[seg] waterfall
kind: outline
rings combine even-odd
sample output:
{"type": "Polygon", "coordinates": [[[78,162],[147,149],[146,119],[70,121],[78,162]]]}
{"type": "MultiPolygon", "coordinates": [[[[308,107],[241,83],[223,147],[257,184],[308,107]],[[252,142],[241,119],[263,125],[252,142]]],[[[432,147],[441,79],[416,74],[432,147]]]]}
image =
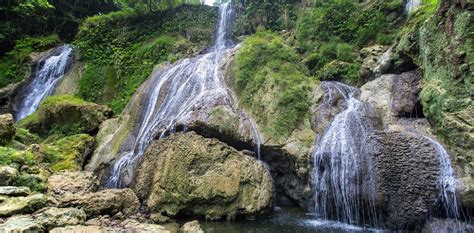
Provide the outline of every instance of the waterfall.
{"type": "Polygon", "coordinates": [[[421,0],[408,0],[408,2],[406,4],[405,9],[407,12],[411,12],[416,9],[421,5],[421,0]]]}
{"type": "MultiPolygon", "coordinates": [[[[232,41],[228,39],[229,25],[232,13],[231,1],[219,6],[220,15],[214,42],[208,53],[193,58],[181,60],[153,75],[152,80],[153,89],[147,95],[147,102],[140,120],[138,129],[131,146],[124,145],[129,149],[122,151],[114,163],[112,173],[107,182],[108,187],[123,187],[128,186],[134,174],[135,167],[151,141],[158,137],[164,137],[170,132],[174,132],[177,126],[184,125],[192,120],[196,111],[203,112],[213,110],[207,108],[220,104],[227,106],[233,106],[233,99],[224,81],[219,66],[223,53],[232,47],[232,41]]],[[[252,132],[256,142],[260,143],[256,126],[249,120],[252,127],[252,132]]]]}
{"type": "Polygon", "coordinates": [[[438,178],[438,183],[437,185],[440,192],[440,200],[446,212],[446,217],[451,218],[458,220],[460,219],[460,210],[459,203],[457,199],[456,186],[456,180],[455,173],[452,167],[450,157],[449,155],[442,145],[435,140],[429,137],[425,136],[426,140],[427,138],[433,146],[437,154],[440,164],[440,174],[438,178]]]}
{"type": "Polygon", "coordinates": [[[314,164],[312,181],[314,190],[314,210],[317,216],[326,219],[336,219],[344,223],[353,224],[360,224],[369,223],[378,227],[378,218],[375,208],[375,184],[371,161],[367,152],[367,143],[370,139],[369,134],[372,129],[372,125],[366,117],[371,111],[369,105],[357,99],[358,90],[344,84],[335,82],[323,82],[322,87],[326,93],[323,100],[323,105],[332,105],[338,102],[338,97],[342,98],[344,110],[337,115],[319,140],[317,148],[313,153],[314,164]]]}
{"type": "Polygon", "coordinates": [[[72,57],[72,48],[68,45],[64,45],[57,48],[54,54],[49,57],[44,61],[40,61],[42,64],[37,72],[34,73],[30,83],[22,90],[18,98],[20,99],[15,110],[15,120],[18,121],[24,119],[35,111],[36,111],[42,100],[53,92],[55,87],[64,76],[67,71],[69,65],[72,57]]]}

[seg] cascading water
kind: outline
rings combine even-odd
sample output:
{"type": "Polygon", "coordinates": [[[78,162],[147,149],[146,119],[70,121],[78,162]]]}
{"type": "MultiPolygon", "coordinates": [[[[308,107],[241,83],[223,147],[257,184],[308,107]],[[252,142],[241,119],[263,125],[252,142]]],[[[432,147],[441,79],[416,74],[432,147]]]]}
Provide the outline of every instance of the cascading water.
{"type": "Polygon", "coordinates": [[[36,110],[44,98],[51,94],[58,83],[64,76],[67,71],[69,65],[72,57],[72,53],[73,49],[68,45],[64,45],[57,48],[55,53],[44,61],[40,61],[43,63],[39,70],[34,75],[31,82],[22,90],[23,95],[19,96],[20,100],[19,100],[15,110],[15,120],[18,121],[24,119],[36,110]]]}
{"type": "Polygon", "coordinates": [[[405,10],[408,12],[410,12],[414,10],[420,6],[421,4],[421,0],[408,0],[407,4],[406,2],[405,10]]]}
{"type": "MultiPolygon", "coordinates": [[[[163,137],[169,132],[173,132],[178,125],[184,125],[191,120],[196,111],[206,111],[206,106],[213,105],[211,103],[220,103],[227,106],[233,106],[233,99],[223,80],[219,65],[223,53],[232,46],[232,42],[228,39],[229,22],[232,14],[231,1],[219,6],[220,16],[216,32],[216,38],[208,53],[197,57],[180,61],[156,74],[151,78],[156,79],[153,90],[149,95],[144,113],[140,120],[139,130],[128,150],[122,152],[114,164],[112,173],[107,183],[108,187],[123,187],[128,185],[135,169],[136,164],[144,153],[151,141],[158,136],[163,137]],[[162,135],[157,135],[160,131],[162,135]]],[[[260,139],[254,135],[259,135],[251,121],[254,139],[259,145],[260,139]]]]}
{"type": "Polygon", "coordinates": [[[428,139],[433,146],[438,156],[440,164],[440,174],[438,178],[438,188],[440,192],[440,200],[446,213],[446,217],[451,218],[458,220],[460,219],[460,209],[456,191],[456,180],[455,173],[452,167],[450,157],[449,155],[442,145],[435,140],[429,137],[424,138],[428,139]]]}
{"type": "Polygon", "coordinates": [[[322,82],[322,88],[326,91],[323,104],[333,105],[342,98],[344,110],[337,115],[326,130],[313,154],[314,164],[313,177],[314,199],[314,209],[317,216],[326,219],[336,219],[344,223],[353,224],[362,224],[369,223],[374,226],[378,226],[378,216],[375,210],[375,183],[370,160],[367,152],[366,143],[370,140],[369,136],[372,126],[366,115],[372,112],[369,105],[358,100],[357,95],[358,90],[344,84],[335,82],[322,82]]]}

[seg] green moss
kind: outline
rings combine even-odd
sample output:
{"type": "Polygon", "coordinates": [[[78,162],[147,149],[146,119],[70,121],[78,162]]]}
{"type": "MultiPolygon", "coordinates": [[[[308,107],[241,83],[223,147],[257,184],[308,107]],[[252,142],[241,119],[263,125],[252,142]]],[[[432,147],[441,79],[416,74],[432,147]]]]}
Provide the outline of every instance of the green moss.
{"type": "Polygon", "coordinates": [[[192,6],[187,5],[168,10],[146,14],[138,14],[134,12],[117,12],[87,19],[82,25],[77,38],[74,43],[77,47],[81,60],[85,63],[83,76],[80,81],[78,96],[88,101],[105,104],[112,108],[117,113],[121,112],[138,87],[147,79],[157,65],[163,62],[176,60],[199,52],[207,46],[213,36],[217,14],[216,9],[206,6],[192,6]]]}
{"type": "Polygon", "coordinates": [[[425,22],[419,33],[420,65],[423,71],[423,88],[420,96],[424,109],[424,113],[440,137],[451,147],[451,151],[455,152],[457,160],[465,168],[464,172],[469,173],[471,164],[474,159],[470,154],[474,148],[472,128],[474,121],[472,116],[474,111],[472,96],[474,89],[473,79],[474,75],[473,60],[474,54],[472,30],[473,26],[473,13],[453,7],[446,11],[441,11],[425,22]]]}
{"type": "Polygon", "coordinates": [[[40,137],[34,134],[33,134],[26,129],[22,128],[17,128],[16,134],[14,138],[14,140],[15,140],[27,146],[32,144],[36,144],[40,142],[40,137]]]}
{"type": "Polygon", "coordinates": [[[88,102],[75,97],[65,95],[63,96],[50,96],[43,100],[37,111],[18,123],[19,126],[24,128],[43,137],[47,137],[53,135],[60,135],[65,136],[84,133],[94,133],[94,132],[102,122],[111,117],[112,113],[107,107],[88,102]]]}
{"type": "Polygon", "coordinates": [[[235,83],[242,103],[256,118],[259,124],[264,126],[262,130],[264,134],[276,140],[287,137],[298,125],[300,121],[306,114],[311,104],[308,97],[311,88],[310,87],[314,80],[307,76],[307,70],[301,62],[299,57],[294,50],[285,43],[281,37],[273,33],[267,32],[260,32],[246,39],[242,48],[238,51],[236,59],[236,72],[235,83]]]}
{"type": "Polygon", "coordinates": [[[47,190],[47,186],[46,182],[40,179],[36,176],[29,174],[22,174],[11,181],[11,185],[18,186],[22,186],[29,187],[31,191],[38,192],[44,192],[47,190]]]}
{"type": "Polygon", "coordinates": [[[30,166],[36,164],[36,159],[35,155],[27,151],[19,151],[11,148],[1,147],[0,148],[0,165],[9,165],[11,164],[26,165],[30,166]]]}
{"type": "Polygon", "coordinates": [[[45,158],[45,162],[49,163],[52,171],[55,172],[66,170],[81,170],[85,160],[84,155],[91,152],[95,143],[95,139],[89,135],[83,134],[62,138],[49,144],[43,145],[41,146],[40,153],[44,154],[45,158]]]}
{"type": "Polygon", "coordinates": [[[317,72],[316,76],[322,81],[338,81],[343,82],[350,85],[356,85],[359,77],[358,73],[360,69],[360,64],[352,64],[344,62],[338,61],[334,61],[327,64],[321,69],[317,72]]]}

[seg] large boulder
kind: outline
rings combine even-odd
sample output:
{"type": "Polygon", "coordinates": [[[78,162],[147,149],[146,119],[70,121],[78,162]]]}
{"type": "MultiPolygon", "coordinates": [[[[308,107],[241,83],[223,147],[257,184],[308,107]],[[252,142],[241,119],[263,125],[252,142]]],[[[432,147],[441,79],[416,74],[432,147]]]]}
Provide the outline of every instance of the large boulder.
{"type": "Polygon", "coordinates": [[[253,215],[262,214],[272,204],[274,188],[270,174],[262,163],[249,156],[244,155],[215,139],[206,139],[192,132],[187,134],[180,133],[161,140],[152,142],[141,161],[133,187],[139,198],[149,207],[152,212],[161,212],[169,216],[174,216],[181,214],[203,217],[214,220],[224,218],[231,219],[240,215],[253,215]]]}
{"type": "Polygon", "coordinates": [[[419,102],[418,95],[420,91],[420,77],[416,71],[406,72],[399,75],[393,74],[383,75],[379,78],[367,83],[361,87],[361,100],[370,103],[377,115],[381,116],[386,123],[392,123],[395,118],[404,117],[411,117],[413,118],[422,117],[423,115],[419,102]]]}
{"type": "Polygon", "coordinates": [[[74,208],[62,208],[51,207],[45,208],[40,210],[34,214],[35,221],[39,223],[46,229],[51,229],[57,227],[61,227],[73,225],[79,225],[84,223],[86,219],[86,213],[82,210],[74,208]]]}
{"type": "Polygon", "coordinates": [[[20,125],[34,133],[42,135],[47,135],[51,133],[62,133],[68,135],[83,133],[94,134],[98,129],[100,124],[112,116],[112,112],[109,108],[105,106],[87,102],[71,96],[50,96],[43,101],[36,112],[20,122],[20,125]]]}
{"type": "Polygon", "coordinates": [[[43,194],[36,194],[25,197],[11,197],[7,199],[0,203],[0,217],[6,217],[11,216],[17,214],[28,214],[33,212],[46,206],[47,202],[47,197],[43,194]]]}
{"type": "Polygon", "coordinates": [[[13,120],[13,116],[10,114],[3,114],[5,115],[0,115],[0,146],[4,146],[7,145],[12,142],[13,138],[15,135],[16,131],[13,120]]]}
{"type": "Polygon", "coordinates": [[[410,133],[391,131],[393,132],[378,132],[373,135],[372,150],[370,154],[373,160],[377,186],[376,201],[376,207],[382,213],[384,226],[393,229],[401,228],[406,229],[410,229],[423,224],[427,216],[433,208],[438,199],[439,191],[437,186],[439,173],[439,160],[434,147],[429,140],[421,136],[410,133]]]}
{"type": "Polygon", "coordinates": [[[68,207],[78,208],[84,210],[88,218],[90,218],[101,215],[108,215],[112,216],[119,213],[128,216],[135,214],[139,211],[140,203],[134,192],[130,189],[107,189],[98,192],[85,194],[78,194],[66,195],[58,199],[59,207],[63,208],[68,207]]]}
{"type": "Polygon", "coordinates": [[[83,195],[97,191],[99,187],[99,182],[96,176],[95,176],[90,172],[63,172],[52,175],[48,180],[48,195],[55,197],[59,197],[76,194],[83,195]]]}
{"type": "Polygon", "coordinates": [[[195,221],[188,222],[183,225],[180,230],[181,233],[204,233],[204,232],[201,228],[199,221],[195,220],[195,221]]]}
{"type": "Polygon", "coordinates": [[[19,171],[15,168],[8,166],[0,166],[0,185],[8,185],[19,176],[19,171]]]}

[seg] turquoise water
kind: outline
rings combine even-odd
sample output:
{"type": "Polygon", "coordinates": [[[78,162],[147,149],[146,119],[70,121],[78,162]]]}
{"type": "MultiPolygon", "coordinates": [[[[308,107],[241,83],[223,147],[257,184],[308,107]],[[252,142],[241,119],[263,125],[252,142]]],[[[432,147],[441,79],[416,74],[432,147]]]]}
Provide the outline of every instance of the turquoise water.
{"type": "Polygon", "coordinates": [[[251,220],[243,220],[231,222],[226,221],[220,222],[201,222],[201,226],[206,233],[286,233],[303,233],[310,232],[314,233],[325,232],[337,233],[354,232],[381,232],[380,230],[365,228],[359,226],[355,226],[327,220],[317,219],[312,216],[307,214],[296,208],[286,208],[277,208],[268,218],[251,220]]]}

